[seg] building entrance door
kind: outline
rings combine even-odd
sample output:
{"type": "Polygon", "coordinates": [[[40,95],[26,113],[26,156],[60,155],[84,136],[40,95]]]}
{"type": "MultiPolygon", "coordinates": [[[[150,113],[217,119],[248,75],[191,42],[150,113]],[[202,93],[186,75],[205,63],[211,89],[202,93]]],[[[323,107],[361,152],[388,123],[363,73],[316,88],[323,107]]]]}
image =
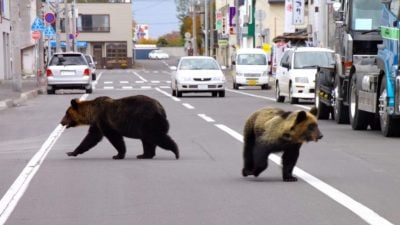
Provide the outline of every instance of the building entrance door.
{"type": "Polygon", "coordinates": [[[98,62],[97,63],[96,68],[103,68],[104,66],[102,55],[102,44],[100,43],[95,43],[93,46],[93,53],[94,61],[98,62]]]}

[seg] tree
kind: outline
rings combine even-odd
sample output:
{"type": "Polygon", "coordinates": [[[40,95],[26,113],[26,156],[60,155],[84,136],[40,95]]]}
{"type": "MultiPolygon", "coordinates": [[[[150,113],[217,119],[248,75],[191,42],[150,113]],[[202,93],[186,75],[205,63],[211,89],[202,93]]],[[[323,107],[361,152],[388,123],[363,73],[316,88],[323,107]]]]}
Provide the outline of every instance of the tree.
{"type": "Polygon", "coordinates": [[[180,33],[176,31],[173,31],[173,32],[166,34],[162,36],[158,39],[158,45],[163,46],[183,46],[184,41],[180,33]]]}
{"type": "Polygon", "coordinates": [[[177,13],[177,18],[182,21],[183,21],[184,18],[189,15],[189,11],[191,4],[191,2],[194,0],[175,0],[176,5],[178,14],[177,13]]]}

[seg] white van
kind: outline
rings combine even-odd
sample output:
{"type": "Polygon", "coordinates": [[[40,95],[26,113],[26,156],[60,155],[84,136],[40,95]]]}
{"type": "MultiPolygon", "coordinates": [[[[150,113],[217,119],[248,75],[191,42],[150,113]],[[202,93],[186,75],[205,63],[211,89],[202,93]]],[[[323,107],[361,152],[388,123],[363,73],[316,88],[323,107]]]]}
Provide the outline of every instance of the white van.
{"type": "Polygon", "coordinates": [[[233,88],[237,89],[241,86],[261,86],[262,89],[267,89],[268,87],[269,76],[268,75],[268,56],[264,50],[257,48],[241,48],[236,51],[235,61],[231,63],[235,66],[235,70],[233,74],[233,88]]]}

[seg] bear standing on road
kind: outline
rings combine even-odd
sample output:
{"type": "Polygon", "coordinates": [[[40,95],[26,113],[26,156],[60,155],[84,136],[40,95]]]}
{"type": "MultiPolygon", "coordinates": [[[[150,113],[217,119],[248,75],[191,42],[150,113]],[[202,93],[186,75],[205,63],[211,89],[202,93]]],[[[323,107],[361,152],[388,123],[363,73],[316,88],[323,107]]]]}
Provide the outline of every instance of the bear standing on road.
{"type": "Polygon", "coordinates": [[[178,160],[179,154],[178,146],[168,134],[169,126],[165,111],[161,104],[156,100],[146,96],[140,95],[118,99],[114,99],[107,97],[99,97],[93,100],[85,101],[80,101],[76,99],[71,100],[71,105],[67,110],[65,116],[60,123],[67,128],[82,125],[90,125],[88,133],[77,148],[72,152],[67,153],[68,156],[76,156],[87,151],[96,145],[105,136],[117,150],[118,154],[112,157],[115,159],[124,159],[126,152],[126,146],[123,137],[141,139],[143,146],[143,154],[136,157],[140,159],[147,159],[155,157],[156,146],[172,151],[178,160]]]}
{"type": "Polygon", "coordinates": [[[253,113],[246,122],[244,129],[244,150],[243,154],[244,160],[244,167],[242,171],[243,176],[253,175],[256,177],[268,167],[268,157],[270,153],[283,152],[282,159],[282,171],[283,181],[297,181],[297,178],[292,175],[293,168],[295,167],[299,154],[300,147],[304,142],[315,141],[322,138],[322,134],[319,129],[317,124],[317,120],[315,116],[317,112],[315,106],[309,112],[303,111],[286,112],[280,109],[274,108],[263,108],[253,113]]]}

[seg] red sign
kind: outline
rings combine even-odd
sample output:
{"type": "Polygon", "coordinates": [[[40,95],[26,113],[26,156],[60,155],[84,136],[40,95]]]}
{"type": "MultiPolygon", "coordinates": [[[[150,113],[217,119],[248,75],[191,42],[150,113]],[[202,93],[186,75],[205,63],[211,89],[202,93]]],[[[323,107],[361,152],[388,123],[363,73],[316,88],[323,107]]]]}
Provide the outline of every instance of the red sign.
{"type": "Polygon", "coordinates": [[[32,38],[35,40],[37,40],[41,38],[41,32],[39,31],[33,31],[32,34],[32,38]]]}

